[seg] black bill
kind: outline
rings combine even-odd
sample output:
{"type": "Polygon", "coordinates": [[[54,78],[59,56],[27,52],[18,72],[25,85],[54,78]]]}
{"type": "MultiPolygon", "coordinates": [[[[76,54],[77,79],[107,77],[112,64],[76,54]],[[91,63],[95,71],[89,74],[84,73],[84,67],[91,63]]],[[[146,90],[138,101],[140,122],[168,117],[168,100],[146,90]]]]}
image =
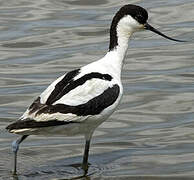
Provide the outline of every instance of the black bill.
{"type": "Polygon", "coordinates": [[[163,37],[173,41],[182,42],[186,42],[186,41],[175,39],[167,36],[162,33],[147,23],[144,25],[144,29],[149,30],[163,37]]]}

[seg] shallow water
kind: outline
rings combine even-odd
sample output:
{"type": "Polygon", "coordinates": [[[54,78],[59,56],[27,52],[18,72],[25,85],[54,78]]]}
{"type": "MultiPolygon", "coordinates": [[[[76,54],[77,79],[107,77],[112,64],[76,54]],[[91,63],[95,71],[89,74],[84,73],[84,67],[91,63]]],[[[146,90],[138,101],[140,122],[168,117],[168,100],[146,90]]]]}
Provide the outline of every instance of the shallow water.
{"type": "MultiPolygon", "coordinates": [[[[124,97],[117,111],[95,131],[90,152],[90,160],[89,177],[81,179],[96,179],[165,180],[193,179],[194,175],[194,98],[193,94],[194,88],[194,43],[194,21],[193,0],[150,1],[142,0],[134,0],[129,3],[135,3],[148,9],[150,17],[149,23],[168,35],[176,38],[190,40],[186,43],[177,43],[166,40],[150,32],[142,32],[135,34],[130,44],[122,75],[124,86],[124,97]]],[[[107,0],[92,1],[86,0],[61,0],[57,1],[45,0],[25,1],[21,0],[13,1],[0,1],[0,123],[0,171],[1,179],[17,179],[21,180],[30,179],[64,179],[82,176],[80,167],[84,142],[82,137],[43,137],[33,136],[28,138],[21,146],[18,159],[18,177],[11,177],[12,161],[12,156],[9,144],[18,136],[7,133],[4,129],[9,123],[17,119],[31,103],[46,87],[50,83],[65,72],[72,70],[100,58],[105,54],[108,47],[108,30],[114,13],[123,5],[130,2],[126,0],[119,1],[107,0]]]]}

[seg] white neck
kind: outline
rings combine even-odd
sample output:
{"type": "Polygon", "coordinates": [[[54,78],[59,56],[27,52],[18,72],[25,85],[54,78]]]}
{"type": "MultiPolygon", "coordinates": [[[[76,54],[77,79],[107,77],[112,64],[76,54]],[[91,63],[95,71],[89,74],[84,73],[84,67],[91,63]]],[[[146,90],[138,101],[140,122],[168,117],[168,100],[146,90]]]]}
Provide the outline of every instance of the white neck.
{"type": "Polygon", "coordinates": [[[129,15],[127,15],[118,20],[117,14],[113,19],[110,30],[110,38],[109,51],[102,60],[104,66],[108,67],[108,71],[113,74],[119,78],[120,78],[122,68],[123,64],[123,61],[125,57],[128,46],[128,43],[129,39],[136,30],[137,32],[139,28],[140,30],[141,25],[133,18],[129,15]]]}
{"type": "Polygon", "coordinates": [[[122,68],[124,59],[126,54],[126,52],[128,48],[128,43],[129,39],[132,34],[132,30],[130,33],[127,29],[127,32],[122,26],[118,26],[117,29],[117,46],[115,46],[115,48],[109,51],[105,56],[106,62],[107,60],[107,65],[111,66],[113,69],[113,70],[119,77],[120,78],[122,68]]]}

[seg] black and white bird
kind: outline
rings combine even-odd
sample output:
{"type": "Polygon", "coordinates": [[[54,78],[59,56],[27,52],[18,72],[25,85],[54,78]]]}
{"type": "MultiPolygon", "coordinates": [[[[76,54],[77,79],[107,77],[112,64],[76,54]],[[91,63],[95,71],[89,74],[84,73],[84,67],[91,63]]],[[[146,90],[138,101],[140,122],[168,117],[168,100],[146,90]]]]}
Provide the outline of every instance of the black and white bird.
{"type": "Polygon", "coordinates": [[[128,46],[128,42],[133,33],[142,30],[149,30],[171,40],[182,42],[183,41],[171,38],[163,34],[147,23],[148,15],[147,11],[140,6],[128,4],[124,6],[117,12],[112,21],[110,29],[110,40],[109,49],[106,55],[102,58],[85,66],[67,73],[57,79],[44,91],[36,99],[21,117],[20,119],[6,127],[9,132],[22,135],[21,138],[12,143],[12,149],[14,153],[14,174],[16,174],[17,152],[19,148],[19,144],[30,135],[53,135],[57,134],[67,136],[84,135],[86,140],[84,153],[83,157],[82,168],[87,175],[88,167],[88,160],[90,141],[94,130],[112,114],[120,103],[123,92],[123,87],[121,81],[121,72],[125,56],[128,46]]]}

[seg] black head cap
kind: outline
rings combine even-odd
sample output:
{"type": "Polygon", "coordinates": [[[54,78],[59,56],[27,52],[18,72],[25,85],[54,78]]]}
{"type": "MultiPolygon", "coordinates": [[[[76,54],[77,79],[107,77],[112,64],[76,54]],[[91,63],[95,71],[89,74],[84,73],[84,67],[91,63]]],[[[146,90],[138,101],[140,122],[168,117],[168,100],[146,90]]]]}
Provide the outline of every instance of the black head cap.
{"type": "Polygon", "coordinates": [[[148,14],[146,10],[145,9],[141,7],[136,5],[129,4],[124,6],[117,12],[116,16],[119,16],[121,18],[126,15],[130,15],[131,16],[141,24],[145,24],[146,23],[148,18],[148,14]]]}
{"type": "Polygon", "coordinates": [[[132,17],[141,24],[145,24],[146,23],[148,18],[148,14],[146,10],[145,9],[141,7],[136,5],[129,4],[120,8],[120,9],[116,14],[113,19],[112,22],[110,30],[110,41],[109,50],[113,49],[117,44],[117,34],[116,30],[118,22],[124,17],[124,16],[129,15],[132,17]]]}
{"type": "Polygon", "coordinates": [[[180,42],[186,42],[186,41],[175,39],[167,36],[156,29],[149,24],[147,22],[148,18],[148,14],[146,10],[145,9],[141,7],[136,5],[129,4],[120,8],[120,9],[116,14],[113,19],[111,26],[110,33],[110,38],[109,51],[113,50],[118,44],[117,29],[117,25],[122,18],[128,15],[129,15],[135,19],[138,22],[143,25],[142,27],[146,30],[152,31],[153,32],[170,40],[180,42]]]}
{"type": "Polygon", "coordinates": [[[117,25],[121,18],[122,18],[127,15],[130,15],[131,16],[141,24],[145,24],[146,23],[148,18],[148,14],[146,10],[145,9],[141,7],[136,5],[135,5],[130,4],[126,5],[120,8],[120,9],[116,14],[113,19],[112,24],[113,26],[113,24],[117,25]]]}

